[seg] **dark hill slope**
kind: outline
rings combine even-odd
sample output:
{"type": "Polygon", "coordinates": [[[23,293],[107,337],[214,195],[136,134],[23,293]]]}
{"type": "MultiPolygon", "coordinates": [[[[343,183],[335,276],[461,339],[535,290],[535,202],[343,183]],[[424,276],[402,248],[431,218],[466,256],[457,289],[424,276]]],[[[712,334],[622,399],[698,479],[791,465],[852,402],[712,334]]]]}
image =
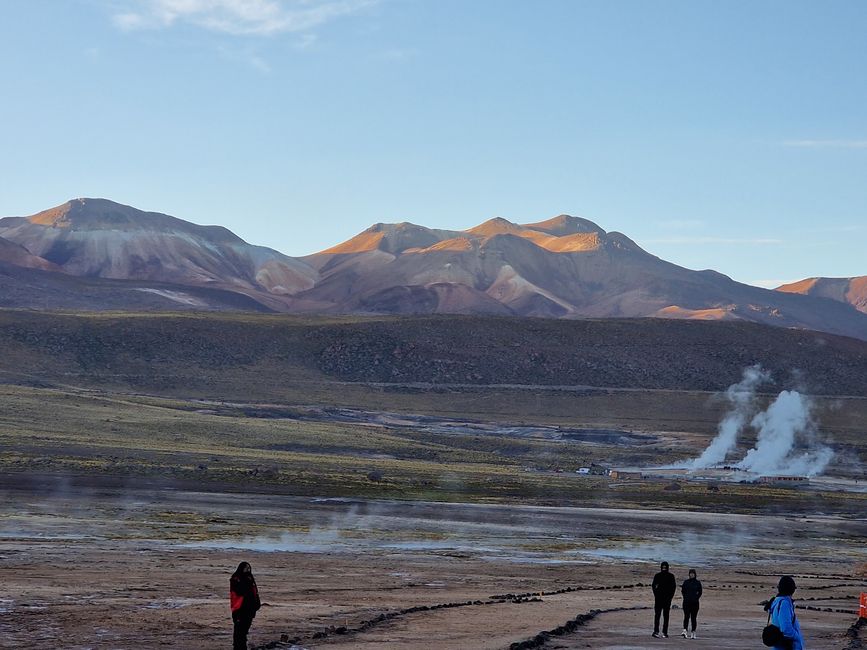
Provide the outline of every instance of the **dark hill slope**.
{"type": "Polygon", "coordinates": [[[448,316],[359,318],[304,318],[279,315],[224,314],[62,314],[0,311],[0,377],[5,381],[48,382],[119,387],[144,392],[204,395],[250,401],[280,396],[280,386],[307,380],[336,380],[354,382],[465,384],[582,385],[666,389],[721,390],[739,379],[744,367],[758,362],[773,372],[775,383],[768,390],[797,387],[815,394],[867,395],[867,342],[813,332],[783,329],[742,322],[665,321],[656,319],[570,320],[448,316]]]}
{"type": "Polygon", "coordinates": [[[75,277],[70,275],[23,267],[0,261],[0,308],[91,310],[113,309],[118,310],[165,311],[205,310],[226,311],[241,310],[263,312],[271,312],[268,307],[243,294],[212,288],[184,286],[165,283],[75,277]]]}
{"type": "Polygon", "coordinates": [[[0,263],[12,265],[27,268],[39,269],[51,271],[60,271],[59,267],[44,259],[33,255],[24,247],[4,238],[0,237],[0,263]]]}

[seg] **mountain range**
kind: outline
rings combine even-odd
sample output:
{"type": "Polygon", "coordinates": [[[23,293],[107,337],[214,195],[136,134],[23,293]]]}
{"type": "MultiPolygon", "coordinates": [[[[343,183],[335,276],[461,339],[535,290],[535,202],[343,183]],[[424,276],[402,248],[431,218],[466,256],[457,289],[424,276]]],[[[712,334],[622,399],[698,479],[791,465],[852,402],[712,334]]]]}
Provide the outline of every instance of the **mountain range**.
{"type": "Polygon", "coordinates": [[[376,224],[348,240],[313,255],[294,258],[265,247],[250,245],[222,226],[199,226],[165,214],[143,211],[103,199],[80,198],[31,216],[0,218],[0,306],[37,309],[236,310],[331,314],[360,313],[412,314],[431,313],[480,314],[566,318],[647,317],[714,320],[743,320],[778,326],[816,330],[867,339],[867,277],[843,279],[814,278],[771,290],[741,284],[713,270],[691,271],[649,254],[623,233],[607,232],[592,221],[564,214],[545,221],[519,224],[497,217],[464,231],[434,229],[410,223],[376,224]]]}

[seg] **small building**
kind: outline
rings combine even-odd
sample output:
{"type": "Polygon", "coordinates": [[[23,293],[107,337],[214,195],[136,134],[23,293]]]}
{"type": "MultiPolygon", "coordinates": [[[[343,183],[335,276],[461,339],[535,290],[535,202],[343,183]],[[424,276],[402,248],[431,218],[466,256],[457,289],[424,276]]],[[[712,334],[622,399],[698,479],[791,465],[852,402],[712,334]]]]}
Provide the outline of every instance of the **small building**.
{"type": "Polygon", "coordinates": [[[643,474],[639,471],[630,471],[613,469],[609,471],[609,476],[613,479],[641,479],[643,474]]]}
{"type": "Polygon", "coordinates": [[[589,467],[581,467],[575,472],[583,475],[587,475],[591,473],[591,471],[589,467]]]}
{"type": "Polygon", "coordinates": [[[758,483],[767,484],[773,484],[780,483],[787,484],[791,483],[800,484],[804,484],[809,482],[809,478],[805,476],[762,476],[758,478],[758,483]]]}

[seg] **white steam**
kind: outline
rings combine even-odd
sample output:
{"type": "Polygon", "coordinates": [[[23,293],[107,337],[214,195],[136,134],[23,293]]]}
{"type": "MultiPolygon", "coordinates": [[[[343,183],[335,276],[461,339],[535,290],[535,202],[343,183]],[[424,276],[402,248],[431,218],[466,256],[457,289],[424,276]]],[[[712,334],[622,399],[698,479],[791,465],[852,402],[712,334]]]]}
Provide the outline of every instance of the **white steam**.
{"type": "Polygon", "coordinates": [[[724,464],[727,457],[736,451],[738,438],[748,423],[758,433],[755,447],[749,450],[741,461],[733,464],[739,469],[760,476],[773,475],[812,476],[821,474],[833,458],[833,450],[816,441],[816,427],[811,415],[812,404],[808,398],[796,391],[782,391],[766,410],[756,413],[756,388],[769,379],[769,374],[756,365],[744,370],[742,380],[728,388],[725,395],[731,406],[718,428],[718,434],[700,456],[686,465],[694,471],[724,464]]]}
{"type": "Polygon", "coordinates": [[[726,398],[732,407],[718,426],[718,434],[700,456],[690,463],[690,469],[703,469],[723,463],[729,453],[735,451],[738,435],[744,427],[755,408],[756,387],[768,380],[770,376],[768,372],[763,370],[758,364],[744,369],[741,381],[730,386],[725,393],[726,398]]]}
{"type": "Polygon", "coordinates": [[[759,475],[816,475],[822,473],[834,455],[832,450],[826,446],[817,444],[815,440],[815,426],[810,415],[811,405],[808,399],[796,391],[782,391],[766,411],[758,413],[751,422],[752,427],[758,431],[756,446],[749,451],[737,467],[759,475]],[[795,451],[797,444],[806,450],[799,453],[795,451]]]}

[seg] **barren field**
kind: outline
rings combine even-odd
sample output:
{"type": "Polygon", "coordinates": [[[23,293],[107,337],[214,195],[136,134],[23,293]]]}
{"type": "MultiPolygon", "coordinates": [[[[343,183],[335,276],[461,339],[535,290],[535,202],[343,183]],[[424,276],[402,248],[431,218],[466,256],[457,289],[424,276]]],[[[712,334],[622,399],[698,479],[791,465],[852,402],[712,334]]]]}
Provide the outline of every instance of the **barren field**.
{"type": "MultiPolygon", "coordinates": [[[[779,574],[793,573],[808,648],[858,649],[857,594],[867,590],[864,464],[867,460],[867,397],[826,391],[813,398],[819,441],[835,452],[825,477],[792,486],[748,484],[722,479],[691,480],[685,473],[659,469],[697,456],[713,437],[726,406],[715,391],[659,387],[563,384],[553,381],[569,370],[550,357],[538,383],[472,382],[442,379],[411,376],[395,381],[346,377],[353,350],[340,348],[338,370],[323,371],[320,354],[336,339],[328,321],[290,323],[291,343],[309,347],[273,357],[268,328],[287,325],[270,318],[224,316],[238,337],[250,323],[263,330],[241,356],[226,358],[204,338],[185,335],[177,357],[157,344],[179,336],[174,317],[50,317],[17,314],[7,323],[8,353],[0,362],[0,450],[0,646],[43,648],[213,648],[230,646],[227,578],[241,559],[251,561],[265,602],[250,636],[256,647],[457,648],[644,648],[686,643],[712,648],[758,647],[765,616],[760,603],[773,594],[779,574]],[[680,580],[694,566],[705,586],[697,641],[680,639],[679,609],[672,612],[671,640],[653,640],[649,581],[664,558],[680,580]],[[650,475],[623,479],[577,473],[592,464],[653,470],[650,475]]],[[[227,323],[194,316],[189,323],[228,350],[227,323]]],[[[832,360],[822,372],[839,386],[860,387],[857,367],[838,372],[832,360]]],[[[682,374],[656,369],[648,382],[678,384],[682,374]]],[[[365,329],[354,341],[364,347],[381,340],[365,329]]],[[[736,450],[742,455],[756,441],[746,434],[736,450]]],[[[365,363],[377,363],[377,350],[364,348],[365,363]]],[[[411,364],[404,369],[423,376],[424,366],[411,364]]],[[[765,406],[775,395],[770,392],[755,398],[765,406]]],[[[386,354],[380,362],[403,368],[386,354]]],[[[403,358],[400,345],[388,353],[403,358]]]]}
{"type": "Polygon", "coordinates": [[[765,620],[760,602],[772,594],[777,574],[797,574],[799,614],[811,648],[844,648],[849,641],[845,634],[855,619],[858,592],[867,588],[867,581],[853,572],[864,556],[865,520],[771,517],[649,511],[468,505],[206,493],[129,487],[121,493],[97,482],[46,480],[42,489],[6,485],[0,522],[0,570],[3,576],[3,647],[110,648],[152,647],[211,648],[231,645],[226,592],[229,573],[242,558],[252,562],[264,601],[250,638],[257,646],[321,648],[508,648],[587,614],[586,623],[545,643],[548,648],[640,648],[679,643],[679,610],[673,611],[670,641],[650,639],[652,616],[648,585],[659,559],[669,560],[678,579],[694,566],[705,586],[697,645],[716,648],[754,647],[765,620]]]}

